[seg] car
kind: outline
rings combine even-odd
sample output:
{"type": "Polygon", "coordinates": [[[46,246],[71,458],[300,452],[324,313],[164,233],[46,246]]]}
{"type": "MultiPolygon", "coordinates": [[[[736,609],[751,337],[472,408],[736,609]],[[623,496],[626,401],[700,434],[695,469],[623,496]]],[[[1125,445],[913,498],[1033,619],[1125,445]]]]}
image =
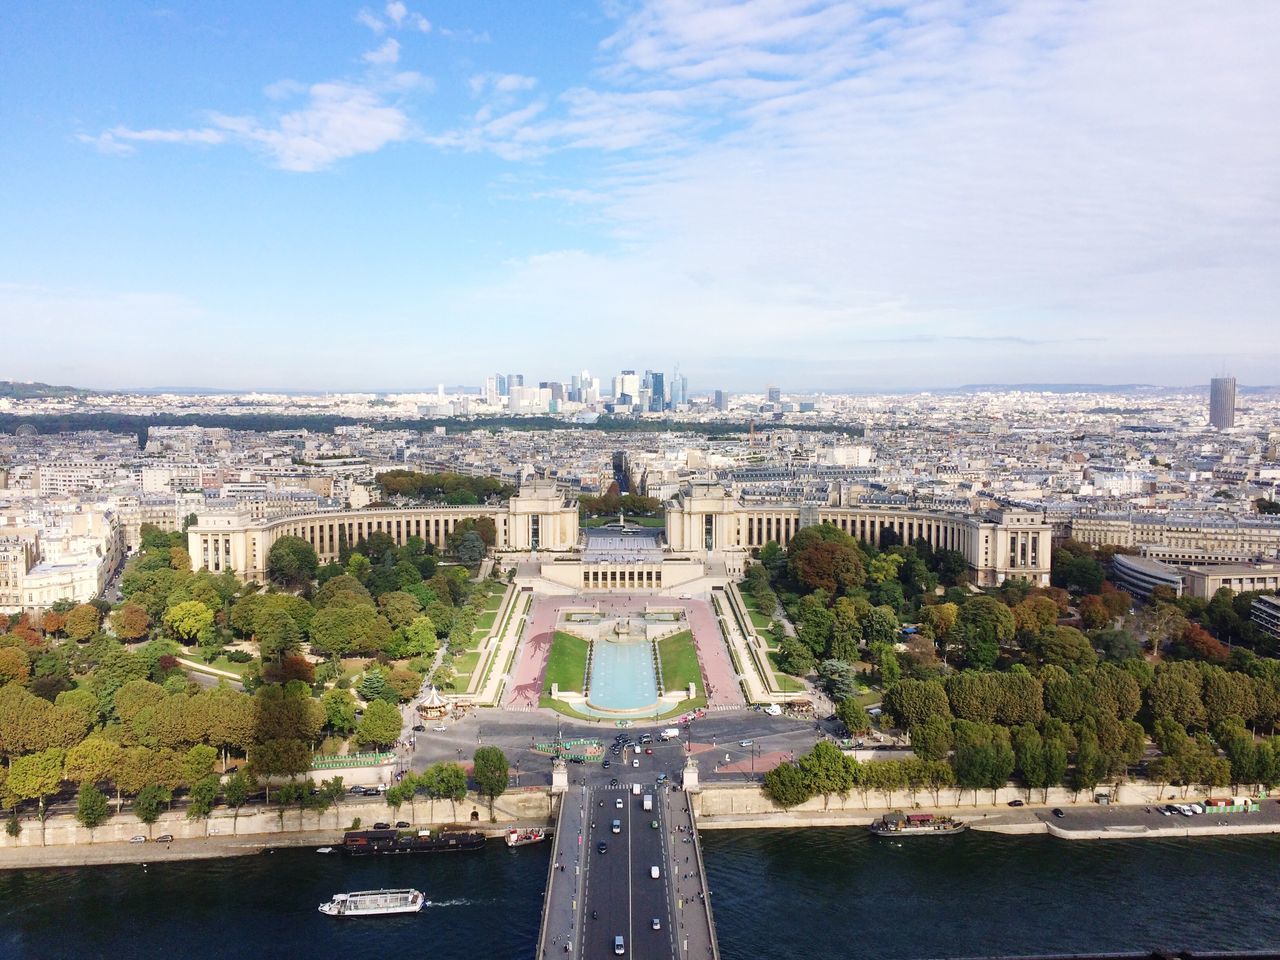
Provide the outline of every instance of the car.
{"type": "Polygon", "coordinates": [[[390,823],[381,822],[377,822],[373,825],[373,829],[378,830],[386,830],[391,829],[390,823]]]}
{"type": "Polygon", "coordinates": [[[362,785],[354,785],[347,791],[352,795],[362,795],[365,789],[362,785]]]}
{"type": "Polygon", "coordinates": [[[362,788],[362,795],[367,797],[374,796],[378,796],[381,792],[376,788],[370,787],[362,788]]]}
{"type": "Polygon", "coordinates": [[[129,843],[143,843],[147,842],[147,838],[143,835],[135,835],[130,838],[129,843]]]}
{"type": "Polygon", "coordinates": [[[1158,812],[1162,815],[1167,816],[1171,816],[1173,812],[1172,808],[1166,805],[1157,808],[1158,812]]]}
{"type": "Polygon", "coordinates": [[[650,874],[651,878],[656,879],[660,878],[660,868],[656,865],[650,867],[650,874]]]}
{"type": "Polygon", "coordinates": [[[625,943],[623,935],[617,935],[614,939],[614,943],[613,950],[614,954],[620,956],[625,954],[625,943]]]}
{"type": "Polygon", "coordinates": [[[653,742],[654,738],[653,734],[646,733],[639,737],[638,742],[643,745],[646,744],[650,744],[653,742]]]}
{"type": "Polygon", "coordinates": [[[611,826],[611,832],[614,834],[621,834],[621,821],[618,819],[613,819],[611,826]]]}
{"type": "Polygon", "coordinates": [[[1008,802],[1008,806],[1013,807],[1021,807],[1025,805],[1024,801],[1020,799],[1015,799],[1008,802]]]}
{"type": "Polygon", "coordinates": [[[668,774],[663,773],[658,775],[656,783],[660,784],[665,783],[669,778],[668,774]]]}
{"type": "Polygon", "coordinates": [[[1193,813],[1197,815],[1201,815],[1205,813],[1205,808],[1201,803],[1196,802],[1189,805],[1193,813]]]}
{"type": "Polygon", "coordinates": [[[409,822],[405,821],[397,821],[395,825],[397,829],[407,829],[411,826],[409,822]]]}
{"type": "Polygon", "coordinates": [[[611,765],[611,761],[606,757],[602,762],[602,769],[608,769],[611,765]]]}
{"type": "Polygon", "coordinates": [[[659,821],[655,819],[651,821],[651,828],[655,829],[659,829],[659,821]]]}
{"type": "Polygon", "coordinates": [[[417,724],[412,727],[413,732],[417,732],[421,733],[426,731],[425,725],[417,724]]]}
{"type": "Polygon", "coordinates": [[[1052,815],[1057,818],[1061,818],[1065,817],[1064,811],[1060,808],[1053,808],[1052,815]]]}
{"type": "Polygon", "coordinates": [[[651,925],[653,930],[661,930],[661,923],[660,918],[656,917],[652,919],[652,923],[651,925]]]}
{"type": "Polygon", "coordinates": [[[748,739],[744,739],[739,741],[739,746],[745,748],[750,747],[754,745],[754,740],[748,739]]]}
{"type": "Polygon", "coordinates": [[[640,761],[637,759],[633,759],[632,762],[632,767],[637,769],[640,765],[640,761]]]}
{"type": "Polygon", "coordinates": [[[610,751],[612,755],[616,756],[620,755],[621,751],[620,747],[615,745],[610,751]]]}
{"type": "Polygon", "coordinates": [[[438,725],[431,728],[436,732],[442,733],[447,732],[448,728],[446,725],[438,725]]]}
{"type": "Polygon", "coordinates": [[[608,850],[608,845],[604,842],[599,842],[597,846],[597,850],[598,854],[606,854],[608,850]]]}
{"type": "Polygon", "coordinates": [[[618,786],[618,781],[616,777],[615,778],[611,778],[610,782],[610,786],[618,786]]]}
{"type": "Polygon", "coordinates": [[[172,834],[165,833],[156,838],[155,842],[160,843],[169,843],[173,842],[174,838],[172,834]]]}
{"type": "Polygon", "coordinates": [[[615,808],[619,809],[623,808],[624,804],[623,800],[620,798],[615,799],[615,808]]]}
{"type": "Polygon", "coordinates": [[[644,751],[646,755],[652,756],[654,752],[651,747],[646,747],[644,751]]]}
{"type": "Polygon", "coordinates": [[[628,735],[624,733],[620,733],[615,736],[615,743],[620,743],[627,739],[628,739],[628,735]]]}
{"type": "Polygon", "coordinates": [[[572,764],[581,765],[585,762],[581,757],[571,757],[568,762],[572,764]]]}

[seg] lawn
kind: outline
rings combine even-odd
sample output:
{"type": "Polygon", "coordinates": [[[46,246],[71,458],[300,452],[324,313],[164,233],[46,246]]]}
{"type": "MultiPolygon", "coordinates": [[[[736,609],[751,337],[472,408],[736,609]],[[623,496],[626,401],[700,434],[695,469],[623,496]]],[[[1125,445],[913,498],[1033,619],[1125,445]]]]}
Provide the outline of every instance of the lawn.
{"type": "Polygon", "coordinates": [[[549,692],[553,683],[558,684],[559,689],[568,691],[581,692],[583,684],[588,648],[588,642],[563,632],[556,631],[548,656],[544,682],[544,692],[549,692]]]}
{"type": "Polygon", "coordinates": [[[475,628],[487,631],[491,629],[495,623],[497,614],[496,608],[492,611],[488,611],[481,614],[477,619],[475,624],[475,628]]]}
{"type": "Polygon", "coordinates": [[[748,611],[751,622],[757,631],[764,631],[769,629],[773,621],[773,619],[753,609],[748,611]]]}
{"type": "Polygon", "coordinates": [[[491,611],[495,613],[500,609],[503,597],[503,593],[498,593],[490,596],[484,606],[484,611],[491,611]]]}
{"type": "MultiPolygon", "coordinates": [[[[665,528],[665,517],[626,517],[626,524],[652,528],[665,528]]],[[[601,527],[611,523],[616,523],[617,519],[616,515],[592,517],[582,521],[581,526],[585,528],[592,528],[601,527]]]]}
{"type": "Polygon", "coordinates": [[[698,663],[692,632],[684,631],[659,642],[659,652],[665,689],[670,691],[687,689],[688,683],[696,683],[698,691],[703,692],[703,680],[698,663]]]}
{"type": "Polygon", "coordinates": [[[775,679],[778,689],[783,692],[803,692],[806,688],[804,684],[795,678],[787,674],[780,672],[775,672],[775,679]]]}
{"type": "MultiPolygon", "coordinates": [[[[210,669],[230,672],[242,677],[245,671],[250,664],[246,663],[239,663],[228,661],[225,655],[221,655],[207,665],[210,669]]],[[[183,658],[204,665],[204,658],[197,652],[183,652],[183,658]]]]}

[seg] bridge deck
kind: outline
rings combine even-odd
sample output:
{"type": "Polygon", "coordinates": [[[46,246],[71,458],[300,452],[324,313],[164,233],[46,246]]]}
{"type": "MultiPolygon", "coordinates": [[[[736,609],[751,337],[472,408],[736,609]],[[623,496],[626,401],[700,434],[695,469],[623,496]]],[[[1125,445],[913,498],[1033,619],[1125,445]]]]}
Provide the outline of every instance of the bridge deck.
{"type": "Polygon", "coordinates": [[[615,938],[622,937],[623,955],[638,960],[719,960],[694,814],[685,793],[645,783],[637,796],[628,787],[577,787],[562,798],[545,902],[538,957],[578,956],[598,960],[617,955],[615,938]],[[644,796],[653,797],[652,810],[643,810],[644,796]]]}

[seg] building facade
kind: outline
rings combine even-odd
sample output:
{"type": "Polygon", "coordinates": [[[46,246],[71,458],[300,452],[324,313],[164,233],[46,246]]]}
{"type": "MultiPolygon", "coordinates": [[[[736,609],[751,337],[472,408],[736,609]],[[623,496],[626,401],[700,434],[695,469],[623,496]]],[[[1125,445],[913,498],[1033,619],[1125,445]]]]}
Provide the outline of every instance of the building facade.
{"type": "Polygon", "coordinates": [[[1256,515],[1238,516],[1221,515],[1183,518],[1135,513],[1128,515],[1100,515],[1071,518],[1070,535],[1076,540],[1097,547],[1110,545],[1140,549],[1146,555],[1165,562],[1191,564],[1280,559],[1280,519],[1256,515]]]}
{"type": "Polygon", "coordinates": [[[1210,387],[1210,425],[1218,429],[1230,429],[1235,426],[1236,381],[1234,377],[1211,378],[1210,387]]]}

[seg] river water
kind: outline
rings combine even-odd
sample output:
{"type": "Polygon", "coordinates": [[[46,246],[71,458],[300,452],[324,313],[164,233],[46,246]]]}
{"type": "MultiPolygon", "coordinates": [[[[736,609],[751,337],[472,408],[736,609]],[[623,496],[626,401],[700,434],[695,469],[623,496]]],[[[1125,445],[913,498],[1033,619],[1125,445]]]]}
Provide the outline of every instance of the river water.
{"type": "MultiPolygon", "coordinates": [[[[703,837],[723,960],[844,960],[851,957],[914,960],[937,957],[1152,949],[1266,949],[1280,946],[1280,838],[1264,837],[1067,843],[1047,837],[1007,837],[976,833],[902,841],[874,839],[857,829],[707,831],[703,837]]],[[[493,841],[483,853],[346,859],[297,849],[223,860],[0,873],[0,958],[191,960],[210,958],[422,958],[437,960],[533,957],[549,851],[547,845],[510,851],[493,841]],[[335,891],[416,886],[434,902],[418,915],[343,921],[322,916],[315,908],[335,891]]]]}

